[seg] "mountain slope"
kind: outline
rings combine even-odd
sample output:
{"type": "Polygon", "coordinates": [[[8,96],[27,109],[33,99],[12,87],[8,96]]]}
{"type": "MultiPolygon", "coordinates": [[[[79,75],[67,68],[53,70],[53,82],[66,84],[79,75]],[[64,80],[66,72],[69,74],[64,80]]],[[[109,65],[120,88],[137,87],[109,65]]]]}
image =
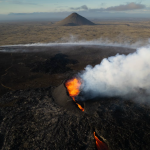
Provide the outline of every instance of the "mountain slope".
{"type": "Polygon", "coordinates": [[[73,13],[61,21],[56,23],[55,25],[62,26],[71,26],[86,25],[96,25],[94,23],[83,17],[76,13],[73,13]]]}

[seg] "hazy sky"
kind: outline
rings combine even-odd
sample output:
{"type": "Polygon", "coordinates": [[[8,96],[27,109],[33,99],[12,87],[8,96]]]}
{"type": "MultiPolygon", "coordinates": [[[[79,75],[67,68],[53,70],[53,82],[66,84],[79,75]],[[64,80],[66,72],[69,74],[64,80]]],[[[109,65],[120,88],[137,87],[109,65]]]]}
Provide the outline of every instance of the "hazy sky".
{"type": "Polygon", "coordinates": [[[19,18],[18,15],[23,18],[33,17],[40,17],[45,16],[49,14],[49,16],[58,17],[60,16],[60,18],[72,12],[79,12],[80,14],[84,14],[91,17],[98,17],[110,15],[118,16],[116,15],[122,16],[120,15],[129,16],[143,16],[148,17],[150,14],[150,0],[145,0],[141,1],[141,0],[134,1],[128,0],[129,1],[124,0],[120,1],[120,0],[72,0],[0,0],[0,20],[3,19],[9,18],[13,19],[15,16],[19,18]],[[28,17],[26,16],[29,15],[28,17]]]}

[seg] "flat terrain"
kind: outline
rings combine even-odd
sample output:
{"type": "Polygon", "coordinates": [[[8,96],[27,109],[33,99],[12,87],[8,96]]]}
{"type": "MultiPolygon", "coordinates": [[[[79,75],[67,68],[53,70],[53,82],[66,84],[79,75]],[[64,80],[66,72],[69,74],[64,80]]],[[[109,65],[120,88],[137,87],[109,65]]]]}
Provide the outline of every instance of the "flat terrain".
{"type": "Polygon", "coordinates": [[[90,46],[66,46],[44,47],[38,47],[4,47],[0,48],[0,77],[1,75],[0,82],[0,96],[7,92],[22,89],[27,89],[47,87],[52,86],[56,86],[58,85],[72,74],[78,73],[78,72],[83,70],[87,65],[95,65],[100,63],[102,59],[111,56],[115,55],[118,53],[122,54],[126,54],[130,53],[134,51],[133,49],[125,48],[114,47],[90,46]],[[1,52],[2,50],[6,50],[6,52],[1,52]]]}
{"type": "Polygon", "coordinates": [[[92,40],[101,38],[105,40],[106,39],[107,39],[113,42],[122,43],[127,42],[130,44],[140,41],[144,43],[146,43],[149,37],[150,33],[150,21],[143,20],[145,21],[108,21],[94,22],[98,24],[94,26],[56,26],[51,22],[32,22],[26,23],[28,22],[18,23],[0,23],[0,46],[5,45],[20,44],[24,44],[42,42],[57,42],[55,41],[61,42],[65,42],[70,40],[70,35],[78,36],[78,40],[84,39],[85,40],[92,40]]]}

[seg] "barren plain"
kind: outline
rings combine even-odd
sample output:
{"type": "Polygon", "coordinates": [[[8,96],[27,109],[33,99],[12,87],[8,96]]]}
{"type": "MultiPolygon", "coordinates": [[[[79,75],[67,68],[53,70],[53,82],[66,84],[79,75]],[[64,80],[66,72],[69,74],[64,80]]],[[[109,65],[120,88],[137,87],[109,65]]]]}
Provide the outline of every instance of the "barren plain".
{"type": "Polygon", "coordinates": [[[101,38],[103,39],[107,39],[113,42],[122,43],[127,42],[131,44],[136,42],[138,41],[147,42],[150,32],[150,21],[143,20],[141,21],[108,21],[94,22],[98,25],[90,26],[55,26],[54,23],[50,22],[31,22],[25,23],[27,22],[19,23],[1,23],[0,26],[0,46],[5,45],[24,44],[35,43],[42,42],[40,43],[59,42],[64,42],[68,40],[70,36],[71,35],[78,36],[78,40],[84,39],[85,40],[92,40],[101,38]]]}

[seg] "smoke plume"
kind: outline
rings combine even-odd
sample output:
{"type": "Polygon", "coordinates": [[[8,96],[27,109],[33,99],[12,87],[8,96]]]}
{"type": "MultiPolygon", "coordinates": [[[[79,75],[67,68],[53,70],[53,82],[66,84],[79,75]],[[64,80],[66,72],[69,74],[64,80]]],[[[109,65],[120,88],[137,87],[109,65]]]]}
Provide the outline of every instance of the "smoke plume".
{"type": "Polygon", "coordinates": [[[82,91],[86,93],[90,93],[91,98],[98,96],[120,96],[122,97],[131,96],[143,98],[144,97],[143,101],[145,101],[145,97],[150,101],[149,97],[150,93],[150,47],[149,46],[141,48],[140,48],[134,53],[127,55],[118,55],[103,59],[102,62],[94,67],[88,65],[85,69],[80,75],[80,76],[83,80],[82,89],[82,91]]]}
{"type": "MultiPolygon", "coordinates": [[[[122,38],[119,36],[113,41],[109,40],[111,39],[106,38],[102,38],[90,40],[80,39],[80,37],[75,35],[70,35],[66,37],[62,37],[60,40],[53,43],[36,43],[24,44],[10,45],[6,45],[0,46],[0,48],[3,48],[4,53],[5,51],[4,47],[33,47],[37,46],[46,47],[61,46],[59,47],[66,46],[74,46],[78,45],[85,46],[85,45],[92,46],[94,45],[99,46],[109,46],[120,47],[133,48],[133,49],[141,47],[145,45],[146,45],[150,44],[150,39],[144,40],[146,41],[142,40],[137,41],[134,43],[130,43],[130,41],[124,39],[123,42],[118,42],[119,38],[120,39],[122,38]]],[[[2,52],[1,50],[0,52],[2,52]]]]}

